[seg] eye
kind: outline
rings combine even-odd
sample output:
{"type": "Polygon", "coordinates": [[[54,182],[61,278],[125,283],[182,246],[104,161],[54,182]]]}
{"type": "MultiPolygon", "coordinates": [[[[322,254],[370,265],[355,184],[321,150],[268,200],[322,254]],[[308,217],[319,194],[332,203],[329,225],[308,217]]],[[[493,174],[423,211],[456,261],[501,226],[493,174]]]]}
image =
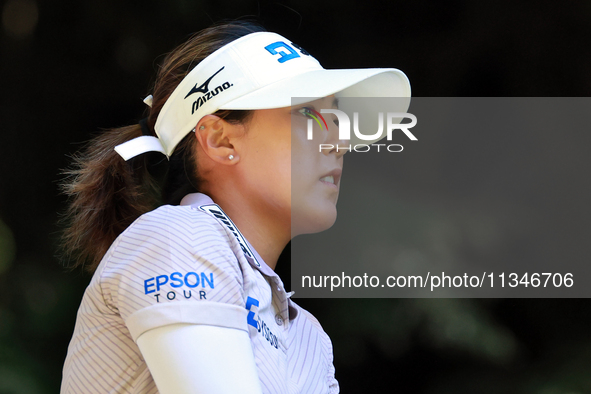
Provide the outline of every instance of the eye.
{"type": "MultiPolygon", "coordinates": [[[[298,110],[298,112],[304,115],[314,119],[318,122],[317,116],[319,115],[317,111],[310,107],[303,107],[298,110]]],[[[334,115],[332,115],[334,125],[335,124],[338,128],[339,124],[338,117],[334,115]]],[[[324,121],[324,116],[323,118],[321,114],[320,117],[322,117],[322,121],[324,121]]]]}
{"type": "Polygon", "coordinates": [[[298,112],[306,116],[308,116],[313,115],[313,111],[308,107],[304,107],[300,109],[299,108],[298,112]]]}

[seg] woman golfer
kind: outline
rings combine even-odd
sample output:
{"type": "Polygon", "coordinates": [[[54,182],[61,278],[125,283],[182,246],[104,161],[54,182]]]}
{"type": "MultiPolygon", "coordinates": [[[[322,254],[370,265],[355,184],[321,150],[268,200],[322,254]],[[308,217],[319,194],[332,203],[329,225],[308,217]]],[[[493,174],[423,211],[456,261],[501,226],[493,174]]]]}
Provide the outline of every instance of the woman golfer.
{"type": "Polygon", "coordinates": [[[294,303],[274,271],[279,255],[293,236],[327,230],[334,222],[345,149],[318,149],[319,144],[349,145],[350,141],[340,140],[335,116],[325,114],[321,122],[314,122],[313,139],[307,139],[308,119],[318,119],[322,108],[336,108],[336,98],[343,96],[410,96],[407,76],[395,69],[324,70],[315,58],[288,39],[250,23],[235,22],[204,29],[169,54],[160,67],[151,96],[146,99],[150,114],[140,124],[107,131],[90,143],[85,153],[77,158],[65,187],[71,199],[68,213],[71,223],[66,232],[66,248],[95,273],[82,299],[63,371],[62,393],[194,393],[217,394],[256,393],[339,393],[339,385],[335,379],[331,341],[314,316],[294,303]],[[292,97],[316,98],[293,105],[292,97]]]}

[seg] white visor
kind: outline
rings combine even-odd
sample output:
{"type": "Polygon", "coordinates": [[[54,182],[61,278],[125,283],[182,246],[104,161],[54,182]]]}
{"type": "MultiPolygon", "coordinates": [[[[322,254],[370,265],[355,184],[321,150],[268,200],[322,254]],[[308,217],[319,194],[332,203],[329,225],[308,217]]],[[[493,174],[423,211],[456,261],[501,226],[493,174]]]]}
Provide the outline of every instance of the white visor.
{"type": "MultiPolygon", "coordinates": [[[[170,156],[179,142],[194,128],[202,117],[222,109],[241,110],[250,110],[288,107],[298,103],[292,102],[292,98],[302,97],[325,97],[334,93],[336,97],[397,97],[410,98],[411,92],[409,80],[401,70],[391,68],[353,69],[324,69],[315,58],[283,36],[269,32],[255,32],[237,39],[215,51],[193,68],[172,93],[162,108],[155,124],[155,131],[162,148],[141,141],[131,140],[119,146],[118,151],[125,145],[125,160],[145,152],[156,150],[170,156]]],[[[406,112],[411,99],[400,101],[399,108],[392,108],[392,112],[406,112]]],[[[380,137],[366,143],[374,142],[384,137],[380,137]]]]}

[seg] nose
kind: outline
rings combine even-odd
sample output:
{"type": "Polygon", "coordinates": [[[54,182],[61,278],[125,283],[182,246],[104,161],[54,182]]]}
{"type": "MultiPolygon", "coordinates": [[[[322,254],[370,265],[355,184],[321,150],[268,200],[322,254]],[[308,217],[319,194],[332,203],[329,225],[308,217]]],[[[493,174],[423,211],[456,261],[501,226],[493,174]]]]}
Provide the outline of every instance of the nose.
{"type": "Polygon", "coordinates": [[[348,152],[350,147],[350,141],[343,139],[339,139],[339,127],[332,119],[328,120],[327,118],[327,125],[328,129],[326,135],[326,139],[325,143],[328,144],[333,145],[333,148],[329,150],[323,150],[323,154],[336,154],[337,158],[341,158],[344,154],[348,152]]]}

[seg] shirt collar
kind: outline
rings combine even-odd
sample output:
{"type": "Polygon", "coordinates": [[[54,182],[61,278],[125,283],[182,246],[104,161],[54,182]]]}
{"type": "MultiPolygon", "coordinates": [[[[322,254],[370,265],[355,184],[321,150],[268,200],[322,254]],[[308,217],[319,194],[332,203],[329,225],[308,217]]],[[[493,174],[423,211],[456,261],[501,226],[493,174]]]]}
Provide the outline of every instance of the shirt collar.
{"type": "MultiPolygon", "coordinates": [[[[280,285],[281,289],[281,293],[285,294],[289,313],[289,319],[294,320],[298,313],[295,303],[289,298],[295,293],[292,291],[286,294],[284,284],[274,270],[269,267],[251,244],[241,233],[236,225],[232,221],[232,224],[239,234],[241,238],[245,241],[253,255],[254,259],[246,254],[244,255],[250,265],[259,270],[264,275],[275,279],[276,283],[280,285]]],[[[216,203],[209,196],[200,192],[187,194],[181,201],[180,205],[185,206],[190,206],[200,210],[199,206],[207,205],[216,203]]],[[[224,213],[225,216],[229,217],[220,206],[216,204],[220,211],[224,213]]]]}
{"type": "MultiPolygon", "coordinates": [[[[251,265],[257,269],[263,274],[270,277],[275,277],[281,285],[284,292],[285,292],[285,288],[281,280],[274,270],[269,267],[251,244],[240,232],[237,226],[233,225],[238,231],[247,244],[255,259],[251,258],[245,254],[245,256],[251,265]],[[257,267],[257,261],[259,264],[257,267]]],[[[181,201],[180,205],[187,206],[191,206],[197,208],[202,205],[215,204],[211,197],[201,192],[187,194],[181,201]]],[[[288,299],[295,292],[286,293],[288,299]]],[[[219,209],[223,212],[223,209],[218,205],[219,209]]],[[[229,216],[224,212],[225,216],[229,216]]]]}

